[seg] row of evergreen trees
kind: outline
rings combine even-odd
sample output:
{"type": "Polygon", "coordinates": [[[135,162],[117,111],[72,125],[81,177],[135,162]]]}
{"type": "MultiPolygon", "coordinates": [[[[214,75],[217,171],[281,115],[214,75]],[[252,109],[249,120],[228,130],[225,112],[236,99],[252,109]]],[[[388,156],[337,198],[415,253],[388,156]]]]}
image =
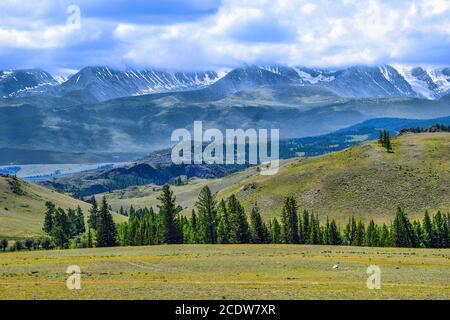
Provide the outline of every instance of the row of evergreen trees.
{"type": "Polygon", "coordinates": [[[323,225],[317,216],[307,211],[299,212],[298,207],[294,197],[286,197],[280,219],[275,218],[266,223],[262,220],[257,203],[252,209],[249,220],[242,205],[234,195],[217,203],[215,197],[207,186],[203,188],[190,218],[180,215],[182,208],[176,205],[176,200],[168,186],[164,186],[162,194],[159,198],[161,204],[157,213],[152,208],[135,210],[131,206],[129,221],[119,224],[119,244],[124,245],[153,245],[167,243],[199,243],[208,244],[257,243],[316,244],[384,247],[388,246],[407,247],[421,247],[440,248],[449,247],[449,236],[450,216],[439,212],[432,217],[426,211],[422,221],[410,221],[406,213],[400,207],[391,225],[378,225],[372,220],[366,225],[352,216],[342,230],[335,220],[327,219],[323,225]]]}
{"type": "Polygon", "coordinates": [[[242,205],[234,194],[227,199],[218,201],[207,186],[202,189],[190,218],[181,215],[182,208],[176,204],[176,199],[168,184],[162,188],[157,213],[152,208],[136,209],[130,207],[128,221],[115,225],[105,197],[99,206],[92,196],[86,230],[84,214],[81,208],[64,210],[56,207],[53,203],[47,202],[43,229],[50,237],[58,248],[66,248],[75,241],[84,243],[81,247],[98,247],[169,244],[183,243],[194,244],[228,244],[251,243],[259,244],[268,243],[342,245],[359,246],[381,246],[443,248],[450,246],[449,234],[450,216],[439,212],[431,217],[427,211],[421,221],[410,221],[403,209],[399,208],[392,223],[378,225],[372,220],[366,225],[352,216],[342,230],[335,220],[328,219],[322,224],[317,215],[306,211],[300,212],[294,197],[287,197],[284,202],[280,219],[274,218],[266,223],[262,219],[258,205],[254,205],[248,218],[242,205]]]}

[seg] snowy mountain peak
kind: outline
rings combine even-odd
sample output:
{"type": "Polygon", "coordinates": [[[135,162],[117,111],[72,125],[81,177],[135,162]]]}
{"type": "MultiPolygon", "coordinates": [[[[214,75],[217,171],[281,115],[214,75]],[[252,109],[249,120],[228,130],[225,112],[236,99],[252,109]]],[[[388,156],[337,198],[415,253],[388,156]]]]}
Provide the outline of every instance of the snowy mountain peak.
{"type": "Polygon", "coordinates": [[[62,84],[64,91],[82,90],[87,88],[98,100],[106,100],[119,97],[142,95],[146,94],[196,89],[202,87],[210,85],[219,79],[221,75],[214,71],[194,72],[174,72],[150,69],[144,70],[136,70],[132,69],[124,71],[120,71],[105,67],[88,67],[84,68],[69,78],[69,80],[62,84]]]}
{"type": "Polygon", "coordinates": [[[399,72],[411,86],[416,93],[422,98],[429,99],[437,99],[445,95],[450,93],[450,75],[449,68],[425,68],[419,67],[398,65],[396,68],[399,72]]]}
{"type": "Polygon", "coordinates": [[[58,85],[57,81],[48,73],[42,70],[36,69],[25,69],[23,70],[6,70],[0,71],[0,97],[5,97],[3,98],[18,96],[27,93],[32,93],[36,94],[45,92],[47,87],[58,85]]]}

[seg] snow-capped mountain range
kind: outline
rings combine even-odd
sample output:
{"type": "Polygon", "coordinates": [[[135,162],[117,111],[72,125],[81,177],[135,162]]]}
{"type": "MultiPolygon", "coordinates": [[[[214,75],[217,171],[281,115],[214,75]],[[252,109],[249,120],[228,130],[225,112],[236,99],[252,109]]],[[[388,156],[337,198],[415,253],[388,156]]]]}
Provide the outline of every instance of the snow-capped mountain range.
{"type": "Polygon", "coordinates": [[[405,97],[435,100],[450,94],[450,68],[430,68],[382,65],[378,66],[354,66],[336,70],[268,65],[264,66],[247,66],[224,72],[211,71],[193,72],[167,71],[151,69],[138,71],[134,70],[119,71],[106,67],[87,67],[66,79],[55,77],[44,71],[36,69],[0,71],[0,97],[4,98],[38,94],[59,95],[77,91],[89,93],[99,101],[122,97],[159,93],[192,90],[204,88],[216,83],[226,90],[237,91],[252,85],[258,86],[286,84],[300,86],[318,86],[326,88],[343,97],[369,98],[390,97],[405,97]]]}

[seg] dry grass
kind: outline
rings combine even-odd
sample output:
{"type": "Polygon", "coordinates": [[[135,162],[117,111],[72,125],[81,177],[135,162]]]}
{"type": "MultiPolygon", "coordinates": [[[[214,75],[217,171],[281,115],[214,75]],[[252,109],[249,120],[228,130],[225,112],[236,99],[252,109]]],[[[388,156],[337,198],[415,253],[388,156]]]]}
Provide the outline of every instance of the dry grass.
{"type": "Polygon", "coordinates": [[[127,247],[40,252],[0,253],[0,299],[450,299],[450,250],[346,247],[287,245],[174,245],[176,246],[127,247]],[[68,290],[65,283],[68,276],[65,272],[69,265],[80,265],[82,273],[82,289],[77,291],[68,290]],[[367,275],[366,270],[369,265],[378,265],[381,269],[382,289],[369,291],[366,286],[367,275]],[[332,269],[337,262],[341,263],[338,269],[332,269]]]}

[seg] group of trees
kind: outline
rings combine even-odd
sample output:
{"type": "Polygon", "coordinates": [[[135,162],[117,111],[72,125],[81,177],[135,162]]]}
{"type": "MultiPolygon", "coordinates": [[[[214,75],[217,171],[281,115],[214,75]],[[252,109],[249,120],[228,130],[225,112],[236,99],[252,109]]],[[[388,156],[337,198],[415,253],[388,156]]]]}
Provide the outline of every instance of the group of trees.
{"type": "Polygon", "coordinates": [[[385,130],[381,130],[383,131],[380,131],[379,136],[378,143],[383,147],[389,152],[393,151],[392,150],[392,145],[389,131],[385,130]]]}
{"type": "Polygon", "coordinates": [[[71,239],[82,234],[86,231],[85,229],[84,214],[80,207],[75,210],[71,209],[65,210],[60,208],[56,208],[55,204],[51,202],[46,202],[46,210],[44,220],[43,231],[52,238],[56,245],[61,248],[68,248],[71,239]]]}
{"type": "MultiPolygon", "coordinates": [[[[96,199],[92,197],[86,229],[84,215],[81,208],[64,210],[56,207],[53,203],[47,201],[43,229],[48,237],[15,242],[11,250],[32,249],[42,249],[77,247],[99,247],[170,244],[237,244],[250,243],[346,245],[353,246],[446,248],[450,247],[450,215],[439,212],[432,216],[426,211],[422,220],[410,221],[405,211],[399,207],[392,223],[378,225],[371,219],[366,226],[359,218],[351,217],[342,229],[334,220],[327,217],[325,223],[321,223],[318,216],[305,210],[300,212],[294,197],[290,196],[285,199],[279,219],[274,218],[266,222],[262,219],[258,205],[254,204],[248,218],[243,206],[235,195],[219,201],[207,186],[202,189],[190,218],[181,214],[182,208],[176,204],[176,198],[167,184],[158,199],[160,203],[156,212],[151,208],[137,209],[130,207],[128,221],[116,225],[105,197],[98,206],[96,199]]],[[[8,241],[5,239],[0,242],[0,247],[4,252],[8,247],[8,241]]]]}
{"type": "Polygon", "coordinates": [[[442,124],[435,124],[427,128],[419,127],[411,128],[407,128],[400,130],[399,134],[409,133],[415,133],[434,132],[450,132],[450,126],[449,126],[442,124]]]}
{"type": "Polygon", "coordinates": [[[114,221],[111,213],[110,208],[107,202],[106,197],[103,197],[101,206],[99,207],[95,198],[96,197],[92,197],[90,201],[92,205],[91,209],[89,210],[88,225],[89,229],[93,229],[95,233],[96,247],[110,247],[118,245],[118,236],[117,227],[114,221]]]}
{"type": "Polygon", "coordinates": [[[87,221],[87,230],[83,212],[81,208],[64,210],[55,206],[52,202],[47,202],[44,220],[43,230],[53,241],[56,247],[63,248],[67,248],[72,243],[74,247],[93,247],[94,245],[98,247],[107,247],[117,245],[117,232],[116,225],[111,214],[106,198],[103,198],[102,205],[99,207],[94,196],[91,200],[92,206],[89,211],[89,215],[87,221]]]}
{"type": "Polygon", "coordinates": [[[234,243],[268,243],[270,235],[268,226],[264,223],[256,206],[252,211],[249,224],[243,207],[233,194],[227,201],[223,200],[217,203],[215,197],[207,186],[202,189],[190,218],[181,215],[182,208],[176,205],[176,200],[169,186],[165,186],[159,199],[161,203],[158,207],[159,211],[156,214],[152,208],[135,210],[131,207],[129,221],[119,224],[119,237],[121,245],[142,245],[168,243],[193,243],[214,244],[219,243],[223,244],[234,243]]]}
{"type": "Polygon", "coordinates": [[[258,243],[315,244],[384,247],[392,246],[401,247],[415,247],[440,248],[449,247],[449,236],[450,216],[439,212],[432,217],[426,212],[422,221],[410,221],[403,209],[399,208],[392,223],[379,225],[372,220],[366,225],[359,219],[351,217],[346,225],[341,229],[334,219],[327,219],[322,225],[317,214],[310,213],[306,210],[299,212],[297,204],[293,196],[285,199],[280,219],[274,218],[266,223],[262,219],[258,205],[254,205],[248,218],[242,205],[234,195],[230,196],[226,201],[222,199],[218,203],[208,187],[203,188],[190,218],[181,215],[182,208],[176,205],[176,200],[167,185],[160,198],[161,204],[157,213],[152,208],[135,210],[131,206],[129,221],[119,224],[119,241],[121,245],[150,245],[166,243],[211,244],[258,243]]]}

